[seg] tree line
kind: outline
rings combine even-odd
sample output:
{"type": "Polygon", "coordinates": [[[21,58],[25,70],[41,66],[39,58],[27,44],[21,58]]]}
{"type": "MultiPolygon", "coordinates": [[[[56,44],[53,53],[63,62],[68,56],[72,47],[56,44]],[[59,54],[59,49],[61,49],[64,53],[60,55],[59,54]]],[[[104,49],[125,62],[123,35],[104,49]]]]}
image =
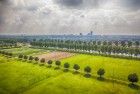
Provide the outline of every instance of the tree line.
{"type": "Polygon", "coordinates": [[[0,54],[4,55],[8,57],[12,57],[13,55],[13,53],[4,51],[0,51],[0,54]]]}
{"type": "Polygon", "coordinates": [[[32,46],[52,48],[52,47],[56,49],[65,49],[67,51],[82,52],[80,53],[84,52],[89,53],[94,53],[107,55],[110,56],[108,55],[113,55],[117,56],[120,55],[134,57],[139,57],[140,53],[140,42],[138,41],[90,41],[70,40],[51,39],[47,39],[43,40],[43,39],[38,40],[34,39],[33,40],[23,39],[25,38],[21,39],[15,38],[16,39],[12,38],[8,38],[10,39],[0,39],[0,47],[18,47],[17,43],[19,42],[20,43],[30,43],[32,46]]]}
{"type": "Polygon", "coordinates": [[[11,47],[9,48],[14,47],[18,47],[20,46],[16,43],[28,43],[30,41],[27,39],[20,38],[22,39],[18,38],[0,38],[0,47],[2,48],[6,48],[11,47]]]}
{"type": "Polygon", "coordinates": [[[126,55],[133,57],[131,56],[136,57],[138,57],[140,54],[140,42],[138,41],[133,41],[135,42],[131,41],[80,41],[64,40],[48,39],[44,40],[40,40],[36,41],[35,40],[30,43],[32,46],[43,47],[52,47],[57,49],[61,48],[62,49],[66,49],[68,51],[82,52],[95,53],[109,55],[117,55],[119,54],[127,56],[126,55]]]}

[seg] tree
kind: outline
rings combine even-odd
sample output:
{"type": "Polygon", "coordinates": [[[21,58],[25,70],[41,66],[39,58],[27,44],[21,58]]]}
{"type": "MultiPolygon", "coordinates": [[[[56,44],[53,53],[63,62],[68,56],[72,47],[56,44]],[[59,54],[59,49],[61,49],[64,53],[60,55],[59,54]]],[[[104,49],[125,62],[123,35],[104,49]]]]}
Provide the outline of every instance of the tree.
{"type": "Polygon", "coordinates": [[[28,58],[28,56],[25,55],[24,58],[26,61],[28,58]]]}
{"type": "Polygon", "coordinates": [[[50,60],[47,62],[50,67],[51,65],[53,62],[54,61],[50,60]]]}
{"type": "Polygon", "coordinates": [[[105,41],[104,40],[103,45],[107,45],[107,41],[105,41]]]}
{"type": "Polygon", "coordinates": [[[120,42],[116,41],[114,42],[115,46],[118,46],[120,44],[118,43],[120,42]]]}
{"type": "Polygon", "coordinates": [[[39,65],[42,66],[45,64],[45,58],[41,58],[43,59],[40,59],[40,61],[39,65]]]}
{"type": "Polygon", "coordinates": [[[38,59],[40,58],[36,57],[34,59],[36,62],[40,60],[38,59]]]}
{"type": "Polygon", "coordinates": [[[128,41],[127,43],[128,47],[131,47],[133,43],[132,41],[128,41]]]}
{"type": "Polygon", "coordinates": [[[69,63],[65,63],[64,66],[65,69],[68,69],[70,67],[69,63]]]}
{"type": "Polygon", "coordinates": [[[5,53],[5,51],[2,51],[3,56],[5,53]]]}
{"type": "Polygon", "coordinates": [[[121,46],[125,47],[126,45],[125,41],[121,41],[121,46]]]}
{"type": "Polygon", "coordinates": [[[11,58],[13,55],[12,53],[8,53],[8,54],[11,58]]]}
{"type": "Polygon", "coordinates": [[[99,41],[98,40],[97,45],[101,45],[101,41],[99,41]]]}
{"type": "Polygon", "coordinates": [[[84,70],[88,75],[91,71],[91,68],[88,66],[84,68],[84,70]]]}
{"type": "Polygon", "coordinates": [[[29,58],[30,62],[31,61],[34,59],[31,55],[29,58]]]}
{"type": "Polygon", "coordinates": [[[8,55],[8,52],[4,52],[4,55],[8,55]]]}
{"type": "Polygon", "coordinates": [[[132,73],[134,74],[130,74],[128,75],[128,79],[131,83],[132,82],[133,85],[135,83],[133,82],[138,82],[139,81],[138,76],[136,73],[132,73]]]}
{"type": "Polygon", "coordinates": [[[135,46],[138,47],[139,47],[140,43],[139,41],[135,41],[135,46]]]}
{"type": "Polygon", "coordinates": [[[105,74],[105,70],[101,68],[97,71],[98,76],[99,74],[101,79],[103,74],[104,75],[105,74]]]}
{"type": "Polygon", "coordinates": [[[45,63],[45,58],[43,58],[39,61],[42,63],[45,63]]]}
{"type": "Polygon", "coordinates": [[[76,73],[80,68],[81,67],[77,64],[74,64],[73,69],[74,67],[75,71],[76,73]]]}
{"type": "Polygon", "coordinates": [[[58,67],[62,64],[61,63],[60,61],[56,61],[55,63],[58,67]]]}
{"type": "Polygon", "coordinates": [[[24,58],[23,57],[23,55],[21,54],[17,57],[20,59],[24,58]]]}
{"type": "Polygon", "coordinates": [[[12,57],[12,53],[7,52],[4,54],[8,57],[12,57]]]}

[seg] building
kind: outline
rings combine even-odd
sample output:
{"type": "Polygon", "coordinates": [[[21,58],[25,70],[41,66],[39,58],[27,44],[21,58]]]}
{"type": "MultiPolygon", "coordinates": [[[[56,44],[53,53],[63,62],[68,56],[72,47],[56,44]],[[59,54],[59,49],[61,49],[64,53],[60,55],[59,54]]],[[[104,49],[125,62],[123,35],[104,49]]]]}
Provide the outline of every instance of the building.
{"type": "Polygon", "coordinates": [[[93,36],[93,31],[92,31],[87,34],[89,36],[93,36]]]}

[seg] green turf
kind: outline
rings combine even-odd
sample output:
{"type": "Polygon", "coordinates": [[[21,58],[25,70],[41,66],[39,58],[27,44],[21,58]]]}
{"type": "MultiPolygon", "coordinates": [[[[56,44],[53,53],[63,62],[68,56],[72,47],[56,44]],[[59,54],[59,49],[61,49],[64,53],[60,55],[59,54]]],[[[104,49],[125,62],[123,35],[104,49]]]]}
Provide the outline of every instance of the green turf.
{"type": "Polygon", "coordinates": [[[100,68],[104,68],[106,72],[105,75],[105,77],[110,78],[121,80],[127,81],[127,76],[131,73],[137,73],[140,78],[140,61],[136,60],[131,60],[125,59],[115,58],[107,57],[99,56],[87,55],[79,54],[77,55],[76,55],[72,57],[65,59],[62,60],[63,63],[68,62],[70,63],[71,67],[72,68],[74,64],[79,64],[81,68],[82,72],[84,69],[84,67],[89,66],[92,68],[92,74],[97,75],[97,70],[100,68]]]}
{"type": "Polygon", "coordinates": [[[140,90],[136,90],[128,87],[127,85],[123,85],[115,83],[114,84],[110,82],[103,81],[99,81],[96,79],[90,78],[86,78],[79,74],[74,74],[70,72],[64,72],[60,69],[61,70],[54,70],[54,67],[50,68],[46,68],[45,66],[39,66],[38,64],[34,64],[21,61],[13,58],[9,59],[5,57],[1,56],[0,57],[0,94],[139,94],[140,92],[140,90]]]}

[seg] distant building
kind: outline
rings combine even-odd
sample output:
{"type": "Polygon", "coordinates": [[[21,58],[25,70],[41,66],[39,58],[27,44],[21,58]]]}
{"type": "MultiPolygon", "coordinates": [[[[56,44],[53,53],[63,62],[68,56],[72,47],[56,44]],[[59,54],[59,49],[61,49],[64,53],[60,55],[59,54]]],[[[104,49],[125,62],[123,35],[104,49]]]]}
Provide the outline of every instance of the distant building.
{"type": "Polygon", "coordinates": [[[89,36],[93,36],[93,31],[92,31],[87,34],[89,36]]]}
{"type": "Polygon", "coordinates": [[[82,36],[84,34],[81,33],[78,35],[82,36]]]}

